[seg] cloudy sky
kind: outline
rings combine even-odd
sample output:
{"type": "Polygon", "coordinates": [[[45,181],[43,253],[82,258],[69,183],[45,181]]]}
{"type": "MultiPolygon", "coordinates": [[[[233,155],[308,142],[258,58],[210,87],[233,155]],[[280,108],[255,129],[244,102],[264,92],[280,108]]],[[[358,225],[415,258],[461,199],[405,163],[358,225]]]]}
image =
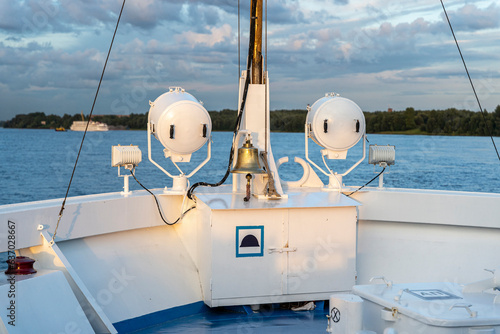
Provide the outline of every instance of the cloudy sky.
{"type": "MultiPolygon", "coordinates": [[[[392,0],[306,0],[268,0],[268,66],[271,82],[271,109],[303,108],[328,92],[336,92],[355,101],[366,111],[385,110],[389,107],[399,110],[410,106],[421,109],[454,107],[478,110],[441,7],[439,0],[396,1],[392,0]]],[[[236,109],[238,70],[238,9],[236,0],[199,1],[195,0],[127,0],[94,114],[118,114],[143,113],[149,109],[148,101],[153,100],[171,86],[181,86],[203,102],[208,110],[236,109]]],[[[48,114],[89,113],[122,0],[1,0],[0,5],[0,120],[11,119],[15,114],[42,111],[48,114]]],[[[500,6],[493,0],[444,0],[484,108],[491,111],[500,103],[500,6]]],[[[249,0],[241,0],[242,51],[241,66],[245,67],[248,30],[249,0]]]]}

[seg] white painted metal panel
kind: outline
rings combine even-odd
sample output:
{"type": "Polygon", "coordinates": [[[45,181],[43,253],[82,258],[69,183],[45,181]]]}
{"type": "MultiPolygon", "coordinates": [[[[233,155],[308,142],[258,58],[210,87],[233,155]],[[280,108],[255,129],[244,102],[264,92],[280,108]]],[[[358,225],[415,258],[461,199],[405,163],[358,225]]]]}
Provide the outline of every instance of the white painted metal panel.
{"type": "Polygon", "coordinates": [[[344,208],[291,209],[290,208],[289,221],[289,234],[288,247],[297,249],[293,252],[288,252],[288,275],[287,286],[288,294],[311,293],[330,291],[349,291],[355,283],[356,269],[356,210],[354,206],[344,208]]]}
{"type": "MultiPolygon", "coordinates": [[[[343,207],[352,206],[352,207],[362,205],[357,201],[340,194],[336,191],[322,191],[321,188],[305,189],[290,189],[288,193],[288,198],[273,201],[267,200],[259,200],[255,198],[248,202],[243,202],[244,193],[225,193],[227,192],[209,194],[205,193],[200,193],[195,196],[201,200],[212,210],[228,210],[247,209],[251,210],[264,209],[299,208],[343,207]]],[[[228,190],[230,189],[221,187],[220,191],[228,190]]]]}
{"type": "Polygon", "coordinates": [[[248,210],[244,211],[219,211],[213,213],[212,240],[212,299],[278,295],[282,294],[282,277],[284,261],[284,254],[269,254],[268,249],[272,247],[280,247],[283,243],[283,225],[286,212],[282,210],[265,211],[261,210],[248,210]],[[236,240],[238,227],[242,234],[251,233],[252,228],[256,228],[256,233],[260,233],[262,226],[263,238],[260,243],[262,250],[262,255],[252,256],[248,254],[237,254],[237,248],[241,243],[241,239],[236,240]]]}
{"type": "Polygon", "coordinates": [[[180,235],[186,243],[186,247],[189,252],[195,252],[194,260],[199,271],[200,283],[204,300],[207,305],[211,306],[212,296],[211,284],[212,276],[212,260],[213,262],[211,237],[212,233],[212,212],[203,202],[198,201],[196,212],[200,218],[196,220],[196,223],[186,223],[184,222],[177,227],[180,235]],[[192,239],[194,235],[196,238],[192,239]]]}
{"type": "Polygon", "coordinates": [[[167,226],[157,227],[85,238],[81,239],[58,243],[58,245],[73,268],[78,274],[100,306],[113,323],[129,319],[178,306],[185,305],[201,301],[202,297],[197,269],[173,227],[167,226]]]}
{"type": "MultiPolygon", "coordinates": [[[[147,227],[164,225],[160,217],[153,197],[145,191],[135,191],[130,195],[126,197],[118,193],[95,195],[68,198],[64,212],[58,230],[56,241],[68,240],[96,235],[147,227]]],[[[15,221],[18,233],[16,233],[16,248],[23,248],[41,245],[40,233],[37,229],[38,225],[43,225],[50,235],[54,232],[62,200],[50,200],[38,202],[0,206],[0,235],[7,233],[7,220],[15,221]]],[[[164,213],[169,220],[175,220],[180,214],[180,208],[182,201],[182,195],[166,195],[161,192],[156,191],[164,213]]],[[[7,251],[7,244],[0,241],[0,252],[7,251]]]]}
{"type": "Polygon", "coordinates": [[[484,271],[484,268],[494,269],[499,266],[500,242],[500,229],[430,224],[422,224],[395,222],[385,222],[360,220],[358,227],[358,249],[357,253],[358,283],[367,285],[370,278],[376,276],[384,276],[388,279],[398,283],[413,282],[452,281],[469,282],[491,277],[490,273],[484,271]]]}
{"type": "Polygon", "coordinates": [[[12,334],[41,333],[95,333],[89,323],[62,272],[55,271],[53,272],[43,272],[25,277],[19,277],[14,289],[15,297],[8,299],[10,284],[6,282],[7,276],[1,273],[0,284],[0,305],[1,309],[0,318],[8,332],[12,334]],[[12,299],[14,303],[15,310],[13,319],[6,316],[12,299]],[[14,320],[12,324],[8,323],[14,320]]]}
{"type": "Polygon", "coordinates": [[[244,116],[242,120],[241,128],[253,131],[252,135],[254,136],[254,146],[261,150],[265,150],[265,141],[264,130],[266,127],[265,118],[265,98],[266,86],[262,84],[251,84],[248,88],[248,94],[246,103],[244,116]]]}
{"type": "Polygon", "coordinates": [[[43,231],[41,234],[43,241],[42,246],[33,247],[21,251],[23,255],[35,259],[34,268],[44,268],[44,269],[61,271],[64,275],[92,327],[96,333],[115,333],[117,332],[113,325],[104,312],[99,304],[91,294],[88,289],[80,278],[79,275],[71,265],[61,251],[57,244],[49,245],[50,238],[47,232],[43,231]]]}
{"type": "Polygon", "coordinates": [[[366,220],[434,224],[466,226],[489,227],[500,228],[500,194],[447,191],[409,189],[378,189],[371,188],[367,191],[361,191],[353,195],[354,199],[362,203],[359,210],[359,219],[366,220]]]}

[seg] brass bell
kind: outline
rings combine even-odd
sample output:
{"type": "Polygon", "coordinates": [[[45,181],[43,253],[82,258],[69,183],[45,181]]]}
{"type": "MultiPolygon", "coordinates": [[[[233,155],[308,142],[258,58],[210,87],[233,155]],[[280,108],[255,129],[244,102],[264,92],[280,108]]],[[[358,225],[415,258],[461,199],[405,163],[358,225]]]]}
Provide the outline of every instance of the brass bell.
{"type": "Polygon", "coordinates": [[[266,173],[261,167],[259,163],[258,149],[253,146],[248,138],[245,143],[242,147],[238,149],[238,154],[236,163],[234,167],[231,171],[231,173],[258,174],[262,174],[266,173]]]}

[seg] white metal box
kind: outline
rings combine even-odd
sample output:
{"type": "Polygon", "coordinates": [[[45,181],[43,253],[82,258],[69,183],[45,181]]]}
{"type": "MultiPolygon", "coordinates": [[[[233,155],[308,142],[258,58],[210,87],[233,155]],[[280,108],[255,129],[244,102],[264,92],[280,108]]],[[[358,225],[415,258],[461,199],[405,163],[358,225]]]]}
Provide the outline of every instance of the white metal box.
{"type": "Polygon", "coordinates": [[[210,307],[233,305],[241,305],[314,300],[326,300],[334,292],[349,291],[355,283],[356,269],[356,208],[357,202],[337,193],[323,192],[319,193],[289,193],[289,199],[277,202],[259,201],[253,197],[249,203],[242,200],[243,196],[235,195],[198,195],[198,199],[207,204],[202,216],[206,217],[198,231],[198,260],[205,301],[210,307]]]}

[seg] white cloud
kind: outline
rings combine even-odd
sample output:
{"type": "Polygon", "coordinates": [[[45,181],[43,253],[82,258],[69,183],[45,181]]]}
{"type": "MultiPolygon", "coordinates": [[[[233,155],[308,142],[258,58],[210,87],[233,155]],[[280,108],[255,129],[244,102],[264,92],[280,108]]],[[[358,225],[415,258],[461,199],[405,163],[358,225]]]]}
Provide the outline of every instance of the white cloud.
{"type": "Polygon", "coordinates": [[[500,23],[500,8],[493,1],[487,8],[479,8],[473,4],[467,4],[460,8],[454,11],[450,11],[449,15],[452,23],[457,29],[474,31],[478,30],[487,29],[498,28],[500,23]]]}
{"type": "Polygon", "coordinates": [[[232,40],[233,35],[231,26],[229,24],[225,24],[220,27],[207,27],[208,33],[198,33],[190,31],[181,33],[175,37],[177,42],[181,43],[187,42],[191,47],[195,47],[197,45],[203,45],[207,46],[212,47],[216,44],[232,40]]]}
{"type": "MultiPolygon", "coordinates": [[[[292,0],[269,0],[269,56],[272,108],[301,108],[317,95],[340,88],[343,94],[359,99],[364,108],[371,110],[386,108],[388,101],[402,107],[430,108],[454,105],[458,94],[469,94],[459,58],[439,3],[429,0],[406,2],[391,0],[360,1],[292,0]],[[442,92],[441,101],[435,95],[442,92]],[[430,87],[432,94],[426,92],[430,87]]],[[[237,50],[237,9],[234,1],[171,0],[167,1],[128,0],[126,5],[105,76],[99,101],[100,114],[108,112],[113,101],[121,101],[137,87],[147,89],[147,97],[127,107],[130,112],[145,112],[148,99],[153,99],[170,85],[180,85],[196,94],[211,109],[234,108],[238,67],[237,50]]],[[[15,113],[61,110],[69,113],[80,112],[70,108],[88,104],[99,78],[122,0],[85,1],[81,0],[0,1],[0,79],[1,119],[11,118],[15,113]]],[[[493,1],[471,0],[466,3],[450,3],[448,11],[472,74],[484,81],[491,74],[491,87],[498,87],[498,55],[500,51],[500,7],[493,1]]],[[[248,3],[241,1],[242,43],[241,63],[245,67],[249,20],[248,3]]],[[[493,92],[485,100],[486,109],[491,110],[500,102],[497,94],[493,92]]]]}

